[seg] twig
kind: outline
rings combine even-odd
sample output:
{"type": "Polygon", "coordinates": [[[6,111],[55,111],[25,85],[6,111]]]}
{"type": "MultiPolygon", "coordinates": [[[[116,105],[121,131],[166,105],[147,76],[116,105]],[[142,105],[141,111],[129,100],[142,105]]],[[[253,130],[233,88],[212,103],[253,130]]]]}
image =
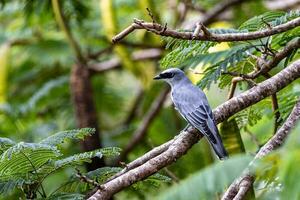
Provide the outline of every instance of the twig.
{"type": "Polygon", "coordinates": [[[101,185],[97,182],[96,181],[89,178],[83,174],[82,174],[78,168],[75,168],[76,172],[76,177],[77,177],[83,182],[90,184],[99,189],[101,189],[101,185]]]}
{"type": "MultiPolygon", "coordinates": [[[[296,124],[300,117],[300,100],[298,100],[291,113],[286,121],[273,137],[264,145],[256,155],[254,159],[250,164],[251,165],[256,160],[261,158],[265,156],[282,145],[292,129],[296,124]]],[[[222,200],[242,200],[245,195],[253,183],[255,179],[253,174],[252,174],[246,169],[242,176],[232,183],[222,198],[222,200]]]]}
{"type": "MultiPolygon", "coordinates": [[[[162,145],[155,150],[151,151],[143,156],[137,159],[139,161],[134,161],[136,167],[132,168],[131,170],[125,169],[119,174],[101,186],[105,188],[102,190],[98,190],[93,196],[89,198],[90,200],[101,199],[109,199],[114,194],[126,187],[155,173],[164,167],[176,161],[180,157],[184,155],[201,137],[198,131],[191,127],[187,131],[183,131],[174,139],[162,145]]],[[[293,63],[271,78],[261,83],[236,97],[231,99],[219,106],[214,111],[214,117],[216,122],[219,123],[236,113],[258,102],[268,96],[280,90],[291,83],[291,82],[300,77],[300,60],[293,63]]]]}
{"type": "Polygon", "coordinates": [[[171,37],[186,40],[196,40],[215,41],[219,42],[232,41],[239,41],[252,40],[266,37],[287,31],[292,29],[300,25],[300,17],[292,20],[284,24],[276,26],[271,29],[266,29],[252,32],[244,33],[231,33],[221,34],[211,33],[209,37],[203,33],[204,34],[199,34],[193,38],[193,32],[179,32],[175,30],[169,29],[164,30],[164,28],[161,24],[145,22],[141,20],[134,20],[134,23],[121,32],[112,39],[112,42],[115,43],[121,40],[136,29],[144,29],[148,31],[152,32],[158,35],[171,37]]]}

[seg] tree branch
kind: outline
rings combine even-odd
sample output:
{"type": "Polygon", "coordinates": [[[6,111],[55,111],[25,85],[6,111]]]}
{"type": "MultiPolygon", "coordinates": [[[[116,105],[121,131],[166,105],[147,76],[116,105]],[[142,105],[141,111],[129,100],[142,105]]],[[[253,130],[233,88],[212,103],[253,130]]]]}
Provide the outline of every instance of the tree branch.
{"type": "MultiPolygon", "coordinates": [[[[126,166],[128,167],[101,186],[105,189],[99,190],[88,199],[92,200],[109,199],[114,194],[136,182],[144,179],[157,172],[164,167],[174,162],[188,151],[202,136],[197,129],[190,127],[187,131],[183,131],[175,138],[147,153],[141,157],[126,166]]],[[[223,121],[227,118],[244,109],[277,92],[295,80],[300,77],[300,60],[293,63],[273,77],[261,83],[238,96],[231,99],[219,106],[214,111],[214,117],[216,122],[219,123],[223,121]]]]}
{"type": "MultiPolygon", "coordinates": [[[[263,146],[257,154],[254,159],[250,164],[250,165],[257,159],[259,159],[265,156],[282,145],[294,126],[295,126],[300,117],[300,100],[298,100],[291,113],[286,121],[273,137],[263,146]]],[[[247,170],[246,170],[243,175],[234,182],[228,189],[222,198],[222,200],[242,200],[253,183],[255,179],[254,175],[252,174],[247,170]]]]}
{"type": "Polygon", "coordinates": [[[112,37],[112,42],[116,43],[121,40],[136,29],[144,29],[148,31],[158,35],[176,38],[186,40],[199,40],[223,42],[228,41],[239,41],[252,40],[261,38],[273,35],[287,31],[292,29],[300,25],[300,17],[280,25],[262,30],[252,32],[242,33],[234,33],[222,34],[210,33],[210,35],[205,34],[201,33],[193,37],[193,32],[181,32],[167,28],[161,24],[145,22],[141,20],[134,20],[134,23],[132,24],[113,38],[112,37]]]}

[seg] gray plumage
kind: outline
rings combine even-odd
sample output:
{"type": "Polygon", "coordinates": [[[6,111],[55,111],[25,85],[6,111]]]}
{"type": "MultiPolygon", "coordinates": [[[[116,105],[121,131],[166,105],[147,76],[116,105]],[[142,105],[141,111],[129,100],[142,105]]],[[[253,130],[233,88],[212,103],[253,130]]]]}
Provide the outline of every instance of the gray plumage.
{"type": "Polygon", "coordinates": [[[205,135],[215,152],[220,159],[223,159],[227,157],[227,153],[224,147],[220,136],[217,128],[214,121],[212,111],[207,100],[206,96],[202,90],[197,87],[187,78],[182,70],[175,68],[171,68],[162,72],[153,79],[161,79],[167,82],[171,87],[171,97],[175,107],[186,121],[191,125],[196,128],[205,135]]]}

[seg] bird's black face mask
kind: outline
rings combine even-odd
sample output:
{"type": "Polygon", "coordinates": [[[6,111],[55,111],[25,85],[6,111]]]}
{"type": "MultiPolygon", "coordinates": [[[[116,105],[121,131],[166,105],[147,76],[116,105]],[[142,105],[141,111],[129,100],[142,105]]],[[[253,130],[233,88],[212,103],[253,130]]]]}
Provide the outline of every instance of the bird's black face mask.
{"type": "Polygon", "coordinates": [[[174,77],[175,73],[167,72],[163,73],[162,73],[154,77],[154,80],[165,79],[169,79],[174,77]]]}

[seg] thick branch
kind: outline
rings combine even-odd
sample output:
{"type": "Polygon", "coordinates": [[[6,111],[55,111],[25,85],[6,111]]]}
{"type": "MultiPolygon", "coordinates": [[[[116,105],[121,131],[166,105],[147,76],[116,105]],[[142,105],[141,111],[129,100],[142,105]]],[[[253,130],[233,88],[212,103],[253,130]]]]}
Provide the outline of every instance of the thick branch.
{"type": "Polygon", "coordinates": [[[136,29],[144,29],[148,31],[152,32],[158,35],[171,37],[186,40],[196,40],[215,41],[219,42],[232,41],[241,41],[252,40],[261,38],[273,35],[287,31],[292,29],[300,25],[300,17],[283,24],[262,30],[252,32],[242,33],[234,33],[220,34],[212,33],[208,35],[203,33],[193,36],[193,32],[181,32],[174,30],[168,28],[162,25],[156,23],[152,23],[146,22],[139,20],[135,20],[133,24],[128,27],[112,39],[114,43],[121,40],[136,29]]]}
{"type": "MultiPolygon", "coordinates": [[[[102,185],[104,189],[99,190],[91,197],[88,199],[109,199],[114,194],[136,182],[144,179],[157,172],[164,167],[176,161],[180,157],[185,154],[192,145],[196,143],[202,136],[197,130],[193,128],[189,128],[187,131],[183,131],[174,139],[156,148],[128,165],[122,172],[115,176],[109,181],[102,185]],[[133,164],[134,162],[134,167],[128,167],[133,164]]],[[[227,118],[242,110],[277,92],[289,84],[296,79],[300,77],[300,60],[298,60],[271,78],[261,83],[238,96],[231,99],[219,106],[214,111],[214,116],[217,123],[224,121],[227,118]]]]}
{"type": "MultiPolygon", "coordinates": [[[[288,135],[292,129],[296,124],[300,117],[300,100],[298,100],[291,113],[286,121],[273,137],[262,147],[255,157],[254,160],[259,159],[270,153],[270,152],[279,147],[283,144],[288,135]]],[[[247,171],[231,185],[224,195],[222,199],[223,200],[232,200],[230,199],[238,200],[242,200],[253,183],[255,179],[254,175],[251,174],[247,171]]]]}

